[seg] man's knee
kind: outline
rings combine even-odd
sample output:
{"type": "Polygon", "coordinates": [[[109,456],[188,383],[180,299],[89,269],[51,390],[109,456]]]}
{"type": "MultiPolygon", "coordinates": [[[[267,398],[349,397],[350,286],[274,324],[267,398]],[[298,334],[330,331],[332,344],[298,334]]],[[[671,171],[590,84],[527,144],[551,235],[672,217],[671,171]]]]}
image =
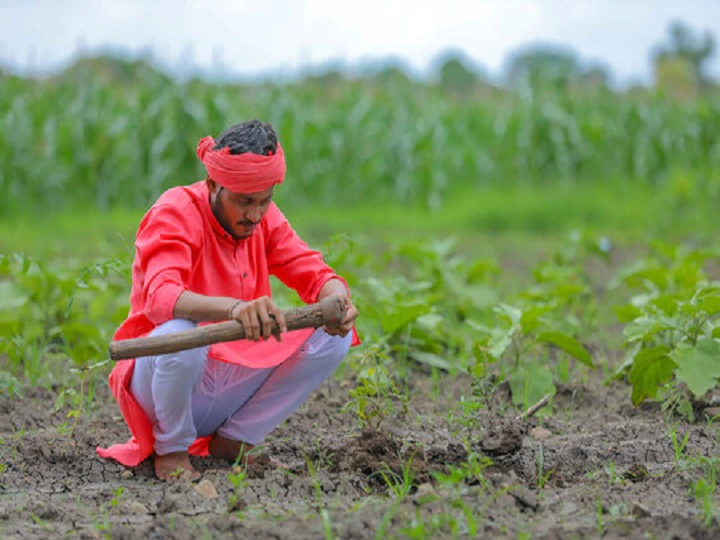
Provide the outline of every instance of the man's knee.
{"type": "MultiPolygon", "coordinates": [[[[194,349],[186,350],[157,356],[155,360],[156,368],[166,374],[171,374],[181,379],[197,381],[203,376],[207,361],[208,347],[200,347],[194,349]]],[[[190,321],[182,319],[174,319],[156,328],[152,335],[167,335],[188,330],[197,326],[196,324],[190,321]]]]}
{"type": "Polygon", "coordinates": [[[158,356],[156,359],[156,369],[167,375],[171,374],[185,380],[190,380],[197,381],[202,377],[207,363],[207,347],[200,348],[177,352],[158,356]]]}
{"type": "Polygon", "coordinates": [[[316,359],[320,359],[334,367],[339,366],[347,354],[351,344],[352,338],[351,333],[344,337],[336,336],[331,336],[327,334],[321,329],[315,331],[322,333],[318,336],[319,342],[310,356],[316,359]]]}

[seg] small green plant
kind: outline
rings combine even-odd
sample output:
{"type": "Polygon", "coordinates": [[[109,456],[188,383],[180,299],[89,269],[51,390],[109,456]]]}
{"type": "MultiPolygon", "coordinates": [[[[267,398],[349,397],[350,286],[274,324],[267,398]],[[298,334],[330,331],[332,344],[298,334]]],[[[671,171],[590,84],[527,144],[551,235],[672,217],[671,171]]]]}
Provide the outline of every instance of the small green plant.
{"type": "Polygon", "coordinates": [[[684,457],[684,452],[688,442],[690,433],[691,432],[687,431],[681,440],[678,436],[677,429],[677,425],[673,425],[669,431],[669,435],[671,439],[673,447],[675,458],[675,463],[678,464],[684,457]]]}
{"type": "Polygon", "coordinates": [[[333,532],[329,514],[327,507],[324,501],[323,491],[318,477],[317,470],[312,462],[308,460],[306,463],[309,472],[313,480],[317,510],[322,518],[324,535],[325,540],[332,540],[336,537],[333,532]]]}
{"type": "Polygon", "coordinates": [[[115,490],[113,498],[111,499],[109,503],[111,507],[115,507],[119,505],[120,499],[125,492],[126,488],[122,486],[120,486],[115,490]]]}
{"type": "Polygon", "coordinates": [[[414,485],[414,479],[415,475],[412,466],[413,456],[411,453],[407,462],[403,463],[402,470],[402,474],[399,474],[389,468],[387,464],[383,463],[383,467],[378,473],[383,479],[392,497],[398,501],[402,501],[405,497],[409,495],[414,485]]]}
{"type": "Polygon", "coordinates": [[[72,422],[70,426],[63,424],[57,428],[59,432],[67,435],[66,444],[70,441],[80,418],[89,407],[94,398],[94,386],[88,382],[94,371],[109,364],[110,360],[106,360],[81,368],[70,368],[70,372],[77,375],[77,382],[79,389],[68,387],[63,388],[56,398],[54,406],[54,412],[59,412],[65,405],[67,401],[71,407],[66,416],[68,418],[72,418],[72,422]]]}
{"type": "MultiPolygon", "coordinates": [[[[480,336],[476,339],[474,349],[477,373],[482,376],[490,365],[495,364],[508,369],[503,360],[509,361],[513,366],[508,378],[514,403],[526,408],[538,401],[545,395],[555,393],[554,375],[547,360],[553,355],[565,354],[589,367],[594,368],[590,353],[572,333],[577,330],[571,318],[562,313],[563,304],[547,299],[530,300],[526,299],[515,304],[500,304],[494,308],[498,321],[491,327],[469,320],[468,325],[480,336]]],[[[505,373],[499,373],[499,379],[504,379],[505,373]]]]}
{"type": "Polygon", "coordinates": [[[240,505],[242,491],[244,490],[248,483],[247,470],[240,462],[240,457],[233,466],[232,471],[227,474],[227,477],[233,488],[232,493],[228,500],[227,511],[231,512],[237,509],[240,505]]]}
{"type": "Polygon", "coordinates": [[[349,392],[350,400],[342,407],[342,413],[353,409],[361,427],[378,428],[382,421],[395,413],[395,402],[400,403],[403,413],[407,414],[407,397],[399,391],[392,375],[383,362],[389,359],[383,345],[375,344],[364,353],[360,363],[360,370],[356,377],[357,386],[349,392]]]}
{"type": "Polygon", "coordinates": [[[6,371],[0,371],[0,393],[5,394],[3,395],[19,398],[23,398],[22,388],[22,384],[13,374],[6,371]]]}
{"type": "Polygon", "coordinates": [[[537,469],[537,484],[538,490],[542,490],[546,485],[553,473],[552,469],[545,471],[544,449],[542,444],[539,444],[536,449],[535,456],[536,465],[537,469]]]}
{"type": "Polygon", "coordinates": [[[466,440],[466,447],[469,451],[468,452],[467,460],[458,465],[446,465],[446,472],[434,471],[433,476],[439,484],[455,489],[462,484],[471,485],[479,485],[484,488],[491,487],[483,471],[494,464],[491,459],[476,452],[470,449],[470,444],[466,440]]]}
{"type": "Polygon", "coordinates": [[[690,249],[654,242],[649,256],[620,271],[613,284],[614,288],[621,286],[640,291],[629,302],[616,308],[616,314],[621,323],[625,323],[624,332],[627,355],[614,377],[627,380],[632,386],[632,402],[636,405],[647,399],[661,399],[666,410],[676,411],[693,420],[693,410],[689,402],[692,396],[700,397],[717,385],[720,378],[720,344],[717,339],[720,335],[716,320],[720,310],[720,285],[708,279],[704,267],[707,260],[718,256],[715,252],[690,249]]]}
{"type": "Polygon", "coordinates": [[[718,458],[708,458],[701,458],[704,470],[704,476],[692,483],[692,493],[695,499],[700,502],[702,510],[705,525],[709,527],[712,523],[714,518],[718,513],[715,504],[715,495],[717,487],[717,478],[718,458]]]}
{"type": "Polygon", "coordinates": [[[622,477],[618,476],[614,460],[610,460],[605,467],[605,472],[608,478],[609,485],[613,485],[618,483],[622,483],[623,481],[622,477]]]}

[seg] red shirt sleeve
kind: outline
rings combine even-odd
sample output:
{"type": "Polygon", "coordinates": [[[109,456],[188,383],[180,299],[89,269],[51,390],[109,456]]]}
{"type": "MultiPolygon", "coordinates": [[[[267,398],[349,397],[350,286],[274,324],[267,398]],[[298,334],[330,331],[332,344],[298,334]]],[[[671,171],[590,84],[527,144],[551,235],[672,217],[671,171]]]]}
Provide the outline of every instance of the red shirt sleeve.
{"type": "Polygon", "coordinates": [[[193,225],[194,207],[190,203],[184,208],[168,205],[157,206],[151,209],[142,221],[138,231],[136,241],[137,263],[143,276],[142,295],[145,315],[157,326],[173,318],[173,310],[179,296],[186,290],[192,266],[193,257],[199,250],[202,241],[197,235],[198,227],[193,225]]]}
{"type": "Polygon", "coordinates": [[[316,302],[323,285],[330,279],[339,279],[347,286],[344,279],[337,275],[323,260],[320,252],[309,248],[305,242],[299,237],[283,214],[273,202],[266,216],[269,232],[266,249],[269,273],[275,276],[288,287],[296,290],[302,301],[308,304],[316,302]]]}

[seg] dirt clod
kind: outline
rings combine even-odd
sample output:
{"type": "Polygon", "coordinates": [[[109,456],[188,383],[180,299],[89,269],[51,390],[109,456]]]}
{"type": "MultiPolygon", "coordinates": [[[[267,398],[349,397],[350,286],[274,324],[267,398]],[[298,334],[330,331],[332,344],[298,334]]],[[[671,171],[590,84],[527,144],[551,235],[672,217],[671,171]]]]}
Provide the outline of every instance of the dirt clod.
{"type": "Polygon", "coordinates": [[[218,494],[214,484],[209,480],[203,479],[195,486],[194,490],[200,495],[208,499],[213,499],[218,497],[218,494]]]}
{"type": "Polygon", "coordinates": [[[486,453],[492,456],[510,454],[516,452],[522,448],[523,438],[526,431],[526,427],[523,422],[512,419],[499,419],[491,421],[480,441],[480,447],[486,453]]]}
{"type": "Polygon", "coordinates": [[[539,426],[535,427],[531,430],[531,435],[534,440],[539,441],[543,441],[550,438],[553,435],[551,431],[545,428],[539,426]]]}

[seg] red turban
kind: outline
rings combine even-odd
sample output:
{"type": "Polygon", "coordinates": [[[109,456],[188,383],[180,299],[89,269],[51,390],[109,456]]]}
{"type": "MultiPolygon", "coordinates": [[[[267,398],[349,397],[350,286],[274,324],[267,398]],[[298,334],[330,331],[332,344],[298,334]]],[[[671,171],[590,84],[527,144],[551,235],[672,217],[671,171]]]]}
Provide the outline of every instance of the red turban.
{"type": "Polygon", "coordinates": [[[197,151],[197,156],[204,165],[210,177],[220,185],[231,191],[239,193],[253,193],[266,190],[276,184],[280,184],[284,181],[286,166],[283,149],[278,142],[276,153],[267,156],[252,153],[230,154],[228,146],[218,150],[213,150],[215,143],[214,139],[208,136],[201,139],[198,144],[197,151]]]}

